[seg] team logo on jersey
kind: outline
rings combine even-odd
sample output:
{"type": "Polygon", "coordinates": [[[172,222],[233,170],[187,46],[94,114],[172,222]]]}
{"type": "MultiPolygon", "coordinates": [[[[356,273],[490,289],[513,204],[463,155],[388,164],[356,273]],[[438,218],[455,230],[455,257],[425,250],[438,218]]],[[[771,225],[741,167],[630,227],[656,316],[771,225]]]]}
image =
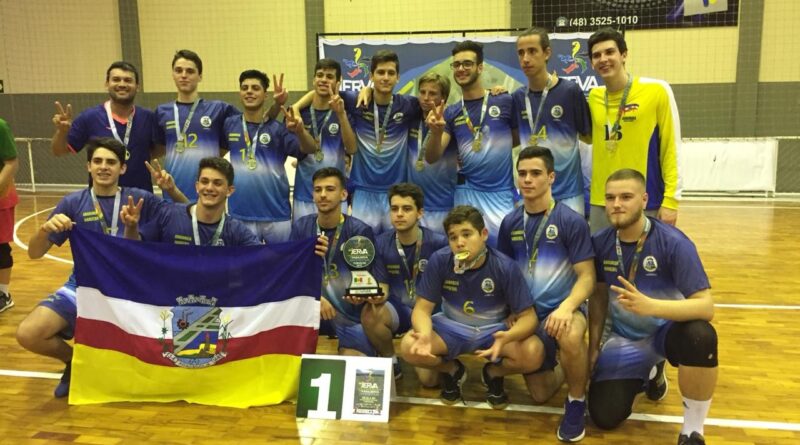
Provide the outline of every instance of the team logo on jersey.
{"type": "Polygon", "coordinates": [[[642,263],[644,270],[651,273],[656,271],[658,267],[658,265],[657,261],[655,257],[651,255],[650,255],[646,257],[645,257],[642,263]]]}
{"type": "Polygon", "coordinates": [[[338,133],[339,129],[340,128],[338,123],[331,123],[328,128],[328,130],[331,135],[335,135],[338,133]]]}
{"type": "Polygon", "coordinates": [[[401,112],[396,112],[392,117],[392,118],[395,122],[399,123],[403,120],[404,114],[401,112]]]}
{"type": "Polygon", "coordinates": [[[556,105],[551,108],[551,116],[556,119],[562,118],[563,114],[563,109],[560,105],[556,105]]]}
{"type": "Polygon", "coordinates": [[[419,271],[420,273],[424,272],[425,269],[428,263],[428,260],[424,259],[420,259],[419,264],[419,271]]]}
{"type": "Polygon", "coordinates": [[[494,281],[490,278],[486,278],[482,281],[481,285],[481,289],[487,294],[491,294],[495,289],[495,285],[494,281]]]}
{"type": "Polygon", "coordinates": [[[496,118],[500,116],[501,112],[499,107],[495,105],[494,105],[489,108],[488,113],[491,117],[496,118]]]}
{"type": "Polygon", "coordinates": [[[200,122],[203,127],[208,128],[212,125],[212,121],[211,117],[207,116],[203,116],[202,118],[201,116],[200,122]]]}
{"type": "Polygon", "coordinates": [[[547,226],[545,234],[547,238],[547,239],[551,240],[555,239],[558,235],[558,229],[556,225],[552,224],[551,224],[547,226]]]}
{"type": "Polygon", "coordinates": [[[622,110],[622,121],[627,122],[632,122],[636,120],[635,112],[638,111],[639,104],[634,103],[632,104],[627,104],[622,110]]]}
{"type": "Polygon", "coordinates": [[[260,135],[259,136],[259,142],[264,145],[266,145],[270,143],[271,141],[271,137],[268,133],[264,133],[260,135]]]}
{"type": "Polygon", "coordinates": [[[162,322],[161,334],[158,340],[162,348],[161,355],[178,366],[185,368],[201,368],[212,366],[227,355],[227,349],[231,336],[228,327],[232,321],[230,316],[223,314],[222,308],[216,306],[217,298],[190,294],[176,298],[178,305],[168,310],[162,310],[159,315],[162,322]]]}

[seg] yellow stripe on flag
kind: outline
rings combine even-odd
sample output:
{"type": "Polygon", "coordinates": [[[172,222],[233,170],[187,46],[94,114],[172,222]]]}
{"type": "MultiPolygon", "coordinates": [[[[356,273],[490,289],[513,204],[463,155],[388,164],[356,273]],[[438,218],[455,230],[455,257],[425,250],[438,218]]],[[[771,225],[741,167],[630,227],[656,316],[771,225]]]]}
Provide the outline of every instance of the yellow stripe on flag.
{"type": "Polygon", "coordinates": [[[296,397],[299,380],[301,357],[292,355],[272,354],[195,369],[150,365],[124,353],[75,344],[69,399],[71,405],[129,401],[167,402],[181,400],[193,403],[241,408],[253,406],[276,404],[296,397]]]}

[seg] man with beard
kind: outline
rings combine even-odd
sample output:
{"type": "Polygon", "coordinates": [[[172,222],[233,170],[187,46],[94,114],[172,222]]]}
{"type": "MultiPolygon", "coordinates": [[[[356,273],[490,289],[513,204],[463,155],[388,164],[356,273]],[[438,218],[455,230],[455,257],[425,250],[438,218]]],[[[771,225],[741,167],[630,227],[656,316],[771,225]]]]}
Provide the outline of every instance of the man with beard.
{"type": "Polygon", "coordinates": [[[462,88],[462,101],[444,109],[444,103],[434,108],[427,118],[427,124],[431,132],[426,149],[426,160],[431,163],[439,161],[452,138],[456,139],[461,167],[454,199],[454,205],[471,205],[477,208],[484,216],[489,233],[489,246],[495,246],[497,234],[502,218],[514,208],[514,189],[512,167],[512,147],[519,144],[511,96],[506,94],[491,96],[481,83],[480,76],[483,70],[483,48],[481,44],[473,41],[465,41],[457,44],[452,50],[453,60],[451,65],[456,83],[462,88]]]}
{"type": "Polygon", "coordinates": [[[152,192],[153,188],[150,175],[144,163],[151,159],[155,146],[153,137],[157,123],[154,113],[147,109],[134,105],[134,100],[139,88],[139,73],[135,66],[127,62],[119,61],[111,64],[107,70],[105,86],[109,95],[109,100],[102,104],[85,110],[73,121],[71,104],[64,107],[59,102],[55,103],[57,112],[52,119],[55,126],[55,132],[52,138],[51,149],[56,157],[80,151],[92,137],[112,137],[128,148],[125,154],[126,173],[119,178],[120,186],[135,187],[152,192]]]}
{"type": "Polygon", "coordinates": [[[615,171],[607,180],[605,186],[605,210],[611,226],[595,234],[593,240],[598,284],[590,300],[589,363],[593,369],[588,395],[590,415],[595,425],[603,429],[614,429],[630,415],[635,396],[645,390],[655,365],[666,360],[678,368],[678,381],[684,408],[684,423],[678,439],[678,445],[704,444],[703,427],[718,376],[717,334],[710,322],[715,312],[708,279],[694,245],[680,230],[656,218],[647,217],[644,213],[648,199],[644,175],[633,169],[615,171]],[[603,332],[607,315],[610,320],[610,333],[604,338],[603,332]]]}
{"type": "Polygon", "coordinates": [[[289,198],[289,186],[285,165],[287,157],[302,158],[302,153],[313,153],[317,150],[314,141],[308,133],[303,130],[302,125],[292,119],[291,112],[287,117],[287,122],[295,134],[283,123],[264,115],[264,104],[269,86],[267,75],[257,70],[246,70],[239,75],[240,90],[239,94],[244,110],[243,114],[226,118],[223,129],[232,165],[237,173],[235,185],[237,193],[231,196],[228,203],[231,216],[242,220],[259,239],[268,243],[286,242],[291,232],[291,210],[289,198]]]}

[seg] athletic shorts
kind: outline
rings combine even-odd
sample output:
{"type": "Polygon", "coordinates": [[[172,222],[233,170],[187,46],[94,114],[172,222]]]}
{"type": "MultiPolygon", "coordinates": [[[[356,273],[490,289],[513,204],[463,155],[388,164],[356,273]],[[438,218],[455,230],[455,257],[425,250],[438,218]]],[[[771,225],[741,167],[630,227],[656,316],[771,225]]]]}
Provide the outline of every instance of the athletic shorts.
{"type": "Polygon", "coordinates": [[[651,369],[666,358],[665,345],[666,335],[674,322],[668,322],[657,330],[654,335],[640,340],[632,340],[615,333],[611,332],[601,349],[591,380],[596,381],[631,379],[640,379],[647,382],[651,369]]]}
{"type": "Polygon", "coordinates": [[[73,339],[77,315],[76,296],[75,291],[66,287],[62,287],[38,304],[40,306],[47,307],[55,312],[67,322],[68,326],[61,331],[58,335],[66,340],[73,339]]]}
{"type": "Polygon", "coordinates": [[[286,220],[284,221],[241,221],[251,232],[253,232],[260,241],[267,244],[271,244],[285,242],[289,240],[291,232],[291,220],[286,220]]]}
{"type": "Polygon", "coordinates": [[[510,189],[506,191],[492,192],[475,190],[464,186],[459,186],[456,188],[454,201],[456,205],[469,205],[478,209],[483,215],[486,226],[489,231],[488,245],[495,248],[497,244],[497,237],[501,223],[504,217],[513,211],[514,207],[514,192],[510,189]]]}
{"type": "Polygon", "coordinates": [[[13,233],[15,221],[15,210],[14,206],[9,208],[0,209],[0,244],[5,243],[9,243],[13,241],[13,233]]]}
{"type": "Polygon", "coordinates": [[[437,313],[432,316],[433,331],[439,335],[447,346],[447,355],[445,356],[447,360],[452,360],[462,354],[471,353],[477,350],[481,350],[488,349],[494,342],[493,333],[500,331],[507,330],[505,323],[496,323],[479,327],[468,325],[449,319],[442,313],[437,313]]]}
{"type": "MultiPolygon", "coordinates": [[[[542,343],[544,347],[544,360],[541,367],[533,373],[548,371],[553,369],[558,365],[557,356],[557,352],[559,348],[557,340],[545,331],[545,324],[546,316],[540,319],[534,334],[542,343]]],[[[578,310],[587,320],[587,307],[585,303],[579,306],[578,310]]]]}
{"type": "Polygon", "coordinates": [[[356,218],[362,221],[372,228],[375,236],[392,228],[390,218],[388,198],[388,192],[375,192],[366,190],[362,188],[357,188],[354,192],[351,215],[356,218]]]}

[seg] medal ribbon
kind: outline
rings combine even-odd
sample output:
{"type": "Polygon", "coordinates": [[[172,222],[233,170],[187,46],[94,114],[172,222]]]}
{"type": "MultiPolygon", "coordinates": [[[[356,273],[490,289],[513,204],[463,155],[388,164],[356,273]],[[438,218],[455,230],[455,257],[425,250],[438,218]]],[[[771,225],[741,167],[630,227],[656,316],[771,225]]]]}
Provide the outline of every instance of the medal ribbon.
{"type": "MultiPolygon", "coordinates": [[[[190,209],[192,220],[193,233],[195,245],[200,246],[201,242],[199,231],[198,220],[196,214],[196,204],[190,209]]],[[[223,212],[220,222],[219,222],[210,242],[208,245],[215,246],[222,233],[226,217],[225,213],[223,212]]]]}
{"type": "Polygon", "coordinates": [[[528,219],[528,213],[523,209],[523,240],[525,244],[526,252],[529,258],[528,270],[530,274],[534,273],[535,264],[538,258],[538,243],[552,211],[555,206],[555,201],[551,199],[550,203],[536,229],[532,244],[529,246],[527,242],[526,230],[528,219]]]}
{"type": "MultiPolygon", "coordinates": [[[[621,118],[624,114],[624,110],[627,104],[628,96],[630,92],[633,80],[633,75],[628,72],[628,77],[617,112],[616,119],[611,128],[608,136],[609,140],[616,140],[616,135],[621,128],[621,118]]],[[[604,102],[606,111],[607,125],[611,123],[608,121],[609,107],[609,100],[608,87],[606,87],[604,94],[604,102]]]]}
{"type": "MultiPolygon", "coordinates": [[[[650,220],[644,215],[645,223],[641,236],[637,242],[630,270],[627,279],[631,284],[635,284],[635,277],[637,273],[639,257],[643,249],[645,241],[651,226],[650,220]]],[[[619,230],[616,230],[615,248],[620,270],[622,275],[625,276],[625,268],[623,258],[623,254],[619,237],[619,230]]]]}
{"type": "Polygon", "coordinates": [[[407,292],[411,300],[415,300],[415,284],[416,278],[419,272],[419,265],[421,257],[421,251],[423,239],[423,234],[422,229],[418,227],[417,230],[417,238],[415,246],[415,250],[412,268],[410,272],[408,266],[408,261],[406,257],[405,252],[397,234],[395,235],[396,247],[407,276],[411,278],[409,280],[405,280],[407,292]]]}
{"type": "Polygon", "coordinates": [[[125,146],[127,150],[129,140],[132,128],[132,123],[135,112],[135,107],[133,112],[130,115],[127,120],[125,133],[123,138],[121,139],[118,133],[116,125],[113,119],[109,100],[104,103],[104,107],[107,115],[109,126],[114,138],[125,146]]]}
{"type": "Polygon", "coordinates": [[[541,116],[545,102],[552,84],[552,78],[549,74],[545,88],[542,92],[541,98],[535,118],[535,121],[532,115],[532,108],[530,100],[530,95],[528,92],[525,96],[525,102],[528,122],[531,130],[531,135],[534,136],[538,134],[537,128],[538,128],[541,116]]]}
{"type": "Polygon", "coordinates": [[[120,189],[118,187],[115,196],[112,219],[111,220],[111,228],[107,224],[103,212],[93,188],[91,188],[90,193],[94,209],[104,234],[113,236],[117,236],[118,230],[118,220],[120,211],[121,193],[120,189]]]}
{"type": "Polygon", "coordinates": [[[462,114],[464,117],[467,125],[473,137],[473,142],[480,141],[480,132],[484,119],[487,109],[489,94],[484,92],[483,102],[481,107],[480,120],[477,127],[473,125],[468,112],[466,108],[465,103],[462,96],[462,114]]]}
{"type": "Polygon", "coordinates": [[[173,110],[175,126],[176,137],[178,142],[183,142],[185,138],[186,133],[191,123],[192,118],[201,99],[199,99],[193,102],[188,115],[183,125],[182,130],[179,130],[179,114],[178,110],[177,101],[173,102],[173,110]]]}

